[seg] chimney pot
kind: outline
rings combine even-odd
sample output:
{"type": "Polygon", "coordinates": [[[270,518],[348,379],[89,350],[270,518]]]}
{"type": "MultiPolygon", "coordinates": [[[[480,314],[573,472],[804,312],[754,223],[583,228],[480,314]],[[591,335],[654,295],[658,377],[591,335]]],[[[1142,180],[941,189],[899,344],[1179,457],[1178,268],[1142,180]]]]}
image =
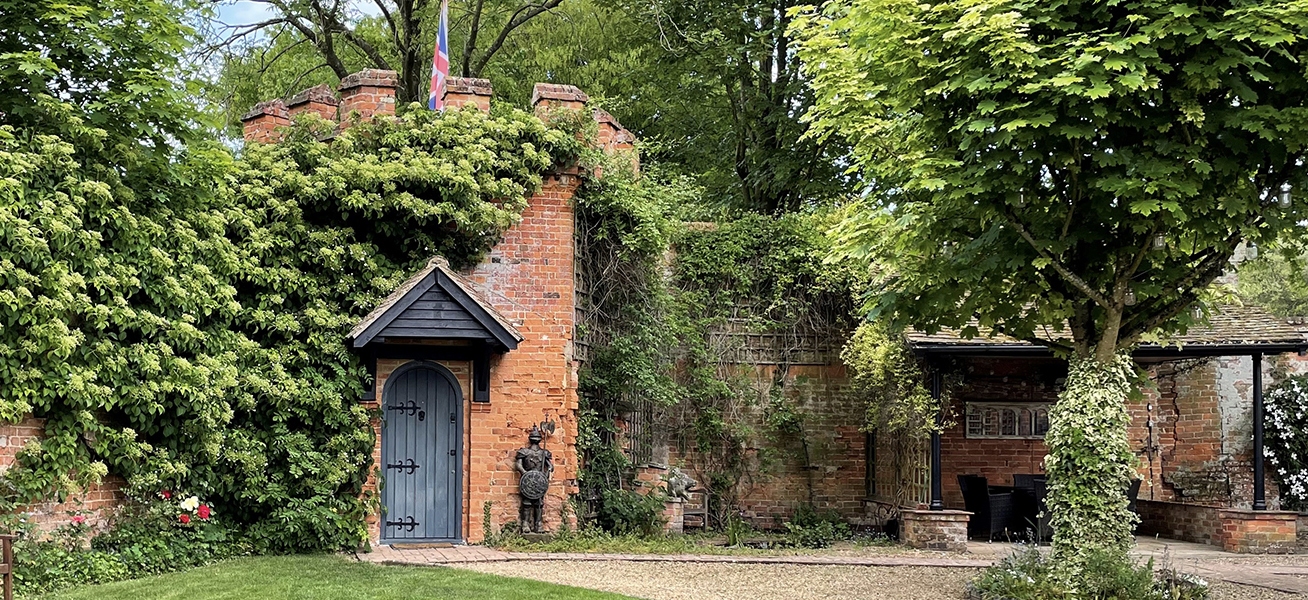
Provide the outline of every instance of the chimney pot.
{"type": "Polygon", "coordinates": [[[243,128],[243,138],[248,142],[270,143],[280,139],[281,135],[278,129],[289,124],[288,112],[282,100],[275,99],[258,103],[248,112],[241,117],[243,128]]]}
{"type": "Polygon", "coordinates": [[[343,78],[338,88],[340,93],[339,111],[342,118],[342,126],[348,126],[348,115],[357,111],[362,121],[370,121],[376,114],[393,115],[395,111],[395,93],[398,86],[398,76],[394,71],[371,69],[366,69],[343,78]]]}
{"type": "Polygon", "coordinates": [[[538,115],[555,108],[564,108],[574,110],[581,110],[589,99],[587,95],[575,86],[554,84],[538,83],[534,87],[531,102],[538,115]]]}
{"type": "Polygon", "coordinates": [[[468,103],[472,103],[480,110],[485,113],[489,113],[491,100],[493,92],[491,83],[488,79],[474,78],[451,77],[446,80],[446,86],[444,92],[444,102],[447,107],[460,108],[468,103]]]}
{"type": "Polygon", "coordinates": [[[339,102],[331,88],[324,83],[301,91],[285,101],[288,116],[292,118],[296,115],[303,112],[315,112],[327,120],[335,121],[339,102]]]}

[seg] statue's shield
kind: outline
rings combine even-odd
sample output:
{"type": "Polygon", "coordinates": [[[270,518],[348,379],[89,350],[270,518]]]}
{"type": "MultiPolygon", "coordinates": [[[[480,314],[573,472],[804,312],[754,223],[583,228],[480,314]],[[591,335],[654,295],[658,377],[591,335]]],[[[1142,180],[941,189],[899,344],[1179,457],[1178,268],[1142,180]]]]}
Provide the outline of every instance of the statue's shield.
{"type": "Polygon", "coordinates": [[[546,474],[540,471],[528,471],[521,476],[520,487],[520,493],[523,498],[530,500],[539,500],[544,496],[549,485],[549,480],[546,474]]]}

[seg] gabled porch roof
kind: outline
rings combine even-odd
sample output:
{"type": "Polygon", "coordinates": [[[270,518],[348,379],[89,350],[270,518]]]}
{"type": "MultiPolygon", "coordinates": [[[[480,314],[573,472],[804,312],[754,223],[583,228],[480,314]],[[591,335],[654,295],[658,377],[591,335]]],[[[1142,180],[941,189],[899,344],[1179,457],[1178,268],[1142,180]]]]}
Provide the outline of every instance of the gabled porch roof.
{"type": "Polygon", "coordinates": [[[376,339],[407,338],[460,339],[481,342],[501,352],[515,349],[524,338],[508,320],[480,295],[473,284],[451,269],[443,257],[434,257],[424,268],[402,284],[356,325],[348,336],[352,348],[363,348],[376,339]]]}

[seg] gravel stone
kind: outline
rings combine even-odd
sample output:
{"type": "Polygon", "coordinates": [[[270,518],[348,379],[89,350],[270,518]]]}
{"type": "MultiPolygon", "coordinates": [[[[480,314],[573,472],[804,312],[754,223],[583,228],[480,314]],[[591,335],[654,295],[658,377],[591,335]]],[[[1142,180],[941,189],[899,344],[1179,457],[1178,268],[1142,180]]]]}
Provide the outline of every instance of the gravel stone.
{"type": "MultiPolygon", "coordinates": [[[[691,563],[586,562],[519,562],[466,563],[456,567],[497,575],[526,578],[553,583],[606,591],[652,600],[861,600],[962,600],[967,581],[976,576],[978,569],[925,567],[880,567],[691,563]]],[[[1291,600],[1305,597],[1249,586],[1217,582],[1212,585],[1211,600],[1291,600]]]]}

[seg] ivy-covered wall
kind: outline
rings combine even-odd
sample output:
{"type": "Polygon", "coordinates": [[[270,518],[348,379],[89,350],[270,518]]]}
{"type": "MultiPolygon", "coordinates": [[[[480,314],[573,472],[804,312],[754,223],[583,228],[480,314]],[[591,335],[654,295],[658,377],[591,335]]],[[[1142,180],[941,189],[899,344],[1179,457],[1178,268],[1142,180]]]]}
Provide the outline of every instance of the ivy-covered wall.
{"type": "Polygon", "coordinates": [[[0,127],[0,382],[0,416],[13,423],[32,415],[45,420],[43,436],[24,447],[5,474],[4,507],[12,509],[84,488],[110,474],[124,478],[131,497],[153,499],[163,491],[200,497],[220,521],[260,551],[350,548],[366,539],[365,514],[374,507],[363,493],[375,441],[367,410],[357,402],[368,379],[362,360],[345,348],[345,332],[434,253],[459,266],[475,265],[519,215],[555,166],[575,163],[584,138],[571,121],[549,126],[532,114],[507,107],[490,116],[472,108],[436,114],[417,105],[342,129],[310,111],[276,134],[277,144],[248,144],[238,159],[217,146],[194,144],[170,160],[141,163],[123,148],[103,148],[104,132],[82,123],[70,108],[52,101],[42,105],[62,127],[56,134],[0,127]]]}

